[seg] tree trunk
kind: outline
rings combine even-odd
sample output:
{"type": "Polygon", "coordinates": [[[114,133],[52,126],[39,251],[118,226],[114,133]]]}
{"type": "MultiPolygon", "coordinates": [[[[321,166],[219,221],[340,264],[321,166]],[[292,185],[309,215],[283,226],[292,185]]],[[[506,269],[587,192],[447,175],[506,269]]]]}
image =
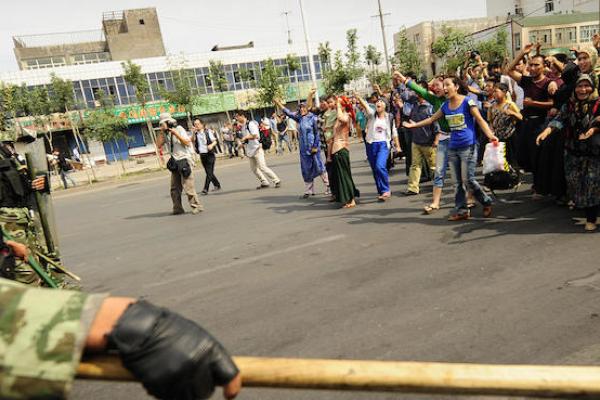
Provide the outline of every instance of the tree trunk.
{"type": "MultiPolygon", "coordinates": [[[[160,155],[159,149],[156,142],[156,138],[152,124],[152,123],[146,112],[145,119],[146,125],[155,148],[155,152],[159,167],[163,168],[164,166],[161,158],[160,155]]],[[[145,103],[142,106],[143,110],[146,111],[145,103]]]]}
{"type": "MultiPolygon", "coordinates": [[[[84,150],[81,144],[82,142],[81,137],[79,132],[79,128],[74,122],[68,109],[67,108],[66,114],[70,122],[78,150],[82,158],[87,158],[88,163],[92,172],[93,180],[97,180],[94,168],[90,160],[89,155],[82,150],[84,150]]],[[[92,184],[92,179],[86,169],[86,176],[87,174],[89,184],[92,184]]]]}
{"type": "MultiPolygon", "coordinates": [[[[124,173],[126,173],[126,170],[124,162],[120,156],[119,159],[119,160],[124,173]]],[[[116,142],[117,149],[119,153],[119,155],[121,154],[120,151],[120,147],[117,139],[114,139],[115,144],[116,142]]]]}
{"type": "MultiPolygon", "coordinates": [[[[112,149],[113,149],[113,156],[115,157],[115,161],[117,161],[117,149],[115,148],[114,141],[110,141],[112,149]]],[[[121,172],[118,167],[117,170],[117,174],[118,178],[121,178],[121,172]]]]}

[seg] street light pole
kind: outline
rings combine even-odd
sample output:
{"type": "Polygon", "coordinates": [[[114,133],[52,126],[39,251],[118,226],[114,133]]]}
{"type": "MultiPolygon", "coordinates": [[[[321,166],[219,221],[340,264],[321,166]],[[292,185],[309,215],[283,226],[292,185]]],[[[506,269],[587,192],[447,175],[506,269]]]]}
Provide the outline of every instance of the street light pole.
{"type": "Polygon", "coordinates": [[[390,69],[388,51],[386,36],[385,31],[384,20],[382,11],[381,0],[378,0],[378,4],[379,16],[381,28],[383,39],[384,53],[386,64],[386,69],[388,73],[390,73],[390,69]]]}
{"type": "Polygon", "coordinates": [[[303,1],[299,0],[299,3],[304,32],[305,42],[308,58],[308,62],[311,79],[313,84],[316,89],[315,96],[315,104],[318,108],[320,104],[319,100],[319,96],[317,83],[316,76],[314,68],[314,62],[312,54],[310,47],[310,42],[308,30],[303,8],[303,1]]]}

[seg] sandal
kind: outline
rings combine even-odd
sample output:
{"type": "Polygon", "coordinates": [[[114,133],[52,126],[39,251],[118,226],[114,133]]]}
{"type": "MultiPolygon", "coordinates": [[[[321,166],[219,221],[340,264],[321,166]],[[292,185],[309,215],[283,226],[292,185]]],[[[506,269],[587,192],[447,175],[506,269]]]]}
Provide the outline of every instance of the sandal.
{"type": "Polygon", "coordinates": [[[423,210],[424,214],[429,215],[430,215],[439,210],[440,208],[439,206],[435,207],[431,205],[427,205],[429,206],[425,206],[423,210]]]}
{"type": "Polygon", "coordinates": [[[356,204],[353,200],[352,202],[346,204],[341,208],[344,209],[348,209],[353,208],[357,205],[356,204]]]}

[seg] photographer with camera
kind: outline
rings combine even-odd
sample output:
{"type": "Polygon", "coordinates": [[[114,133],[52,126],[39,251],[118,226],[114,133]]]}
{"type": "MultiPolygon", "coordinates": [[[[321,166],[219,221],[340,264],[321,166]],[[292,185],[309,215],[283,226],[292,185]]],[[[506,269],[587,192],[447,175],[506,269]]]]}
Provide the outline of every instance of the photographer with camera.
{"type": "Polygon", "coordinates": [[[171,173],[171,187],[170,191],[173,204],[173,215],[183,214],[184,210],[182,205],[181,194],[185,190],[191,208],[194,215],[203,211],[203,207],[200,203],[195,187],[193,172],[193,152],[192,141],[185,129],[179,125],[175,119],[173,119],[169,113],[161,113],[159,119],[160,133],[157,138],[157,146],[160,148],[166,143],[170,151],[170,158],[167,163],[167,168],[171,173]]]}

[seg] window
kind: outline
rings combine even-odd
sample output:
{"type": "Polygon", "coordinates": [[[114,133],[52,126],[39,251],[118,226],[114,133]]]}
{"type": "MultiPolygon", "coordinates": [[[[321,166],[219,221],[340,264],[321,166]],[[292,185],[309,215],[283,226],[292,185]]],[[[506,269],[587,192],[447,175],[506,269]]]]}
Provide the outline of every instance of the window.
{"type": "Polygon", "coordinates": [[[420,34],[418,33],[414,35],[414,37],[413,41],[416,46],[420,46],[421,45],[421,41],[420,34]]]}
{"type": "Polygon", "coordinates": [[[549,13],[554,11],[554,0],[546,0],[545,3],[545,13],[549,13]]]}
{"type": "Polygon", "coordinates": [[[555,31],[555,42],[558,44],[566,44],[577,43],[576,27],[569,27],[565,28],[557,28],[555,31]]]}
{"type": "Polygon", "coordinates": [[[98,53],[87,53],[77,54],[73,55],[73,64],[77,65],[98,63],[101,62],[110,61],[109,53],[105,52],[100,52],[98,53]]]}
{"type": "Polygon", "coordinates": [[[523,9],[517,4],[515,4],[515,7],[514,11],[515,15],[517,15],[522,16],[523,14],[523,9]]]}
{"type": "Polygon", "coordinates": [[[580,31],[579,36],[580,34],[580,42],[591,42],[592,40],[593,35],[599,32],[598,25],[589,25],[585,26],[581,26],[579,29],[580,31]]]}
{"type": "Polygon", "coordinates": [[[549,28],[544,30],[538,30],[530,31],[529,34],[529,43],[534,43],[538,41],[542,43],[543,44],[550,44],[551,42],[552,36],[552,32],[549,28]]]}
{"type": "Polygon", "coordinates": [[[515,48],[516,51],[521,50],[521,35],[520,33],[516,33],[512,36],[514,36],[514,40],[513,41],[515,48]]]}
{"type": "Polygon", "coordinates": [[[58,67],[66,65],[65,56],[54,56],[52,57],[47,57],[29,60],[25,60],[23,65],[25,69],[37,69],[58,67]]]}
{"type": "Polygon", "coordinates": [[[145,25],[145,23],[144,19],[139,19],[139,24],[141,25],[145,25]]]}

